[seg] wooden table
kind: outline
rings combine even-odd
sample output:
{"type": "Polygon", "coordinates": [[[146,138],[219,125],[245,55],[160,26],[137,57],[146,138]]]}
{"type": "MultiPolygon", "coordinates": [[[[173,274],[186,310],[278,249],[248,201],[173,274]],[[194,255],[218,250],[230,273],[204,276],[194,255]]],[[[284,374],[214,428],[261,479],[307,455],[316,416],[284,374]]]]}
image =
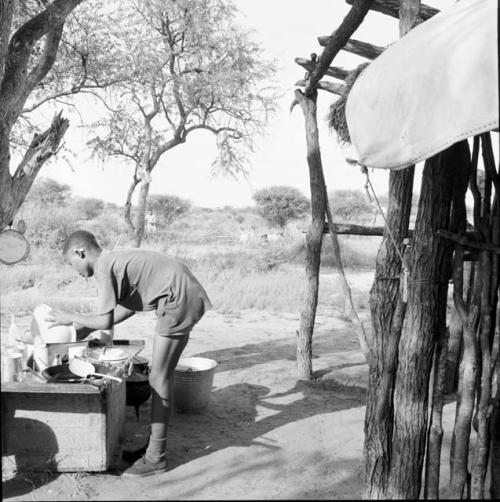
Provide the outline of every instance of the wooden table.
{"type": "Polygon", "coordinates": [[[120,438],[125,416],[126,386],[124,379],[121,383],[109,380],[103,381],[102,387],[84,383],[43,383],[28,373],[22,382],[1,383],[1,405],[2,449],[3,462],[15,462],[17,471],[104,471],[114,466],[121,453],[120,438]]]}

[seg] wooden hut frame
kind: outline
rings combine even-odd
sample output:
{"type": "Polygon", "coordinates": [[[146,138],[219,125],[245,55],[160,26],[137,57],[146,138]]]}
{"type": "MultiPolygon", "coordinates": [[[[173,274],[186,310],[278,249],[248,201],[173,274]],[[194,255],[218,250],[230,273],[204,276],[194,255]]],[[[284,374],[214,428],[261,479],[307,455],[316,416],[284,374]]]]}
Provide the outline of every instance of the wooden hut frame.
{"type": "MultiPolygon", "coordinates": [[[[500,401],[499,320],[498,303],[500,246],[500,174],[496,168],[489,132],[474,138],[472,155],[467,141],[461,141],[426,160],[422,177],[422,186],[415,228],[411,236],[408,228],[413,187],[414,166],[390,173],[387,221],[376,263],[375,279],[370,294],[372,329],[367,341],[366,353],[369,365],[369,382],[365,423],[365,473],[367,498],[417,498],[421,492],[425,498],[438,498],[443,406],[448,375],[455,374],[456,357],[449,358],[449,347],[462,344],[451,464],[451,492],[454,497],[484,498],[486,474],[490,468],[490,496],[500,498],[500,401]],[[469,185],[474,198],[474,219],[472,229],[467,229],[465,195],[469,185]],[[403,280],[381,280],[388,277],[399,278],[404,268],[408,270],[410,285],[407,301],[403,301],[403,280]],[[476,165],[481,149],[485,168],[484,187],[479,189],[476,165]],[[464,289],[464,256],[478,261],[472,262],[468,293],[464,289]],[[453,319],[447,314],[448,282],[453,281],[453,319]],[[477,432],[473,455],[469,463],[471,423],[477,432]],[[447,319],[456,326],[453,340],[448,340],[447,319]],[[411,237],[411,245],[403,245],[411,237]],[[404,262],[399,258],[404,251],[404,262]]],[[[317,39],[324,49],[319,58],[313,53],[310,59],[297,58],[296,62],[307,70],[305,78],[297,83],[304,91],[296,90],[293,105],[299,104],[304,114],[312,201],[312,219],[307,235],[307,296],[298,332],[297,359],[299,378],[312,378],[311,352],[313,327],[317,301],[320,250],[328,204],[320,156],[316,114],[317,89],[339,95],[345,94],[344,84],[321,79],[326,75],[344,81],[349,72],[330,64],[341,49],[374,60],[385,49],[350,38],[370,9],[398,18],[401,36],[439,11],[414,0],[345,0],[353,6],[340,26],[331,36],[317,39]]],[[[339,230],[355,233],[369,230],[352,227],[346,229],[333,223],[329,216],[328,227],[335,245],[339,230]]]]}

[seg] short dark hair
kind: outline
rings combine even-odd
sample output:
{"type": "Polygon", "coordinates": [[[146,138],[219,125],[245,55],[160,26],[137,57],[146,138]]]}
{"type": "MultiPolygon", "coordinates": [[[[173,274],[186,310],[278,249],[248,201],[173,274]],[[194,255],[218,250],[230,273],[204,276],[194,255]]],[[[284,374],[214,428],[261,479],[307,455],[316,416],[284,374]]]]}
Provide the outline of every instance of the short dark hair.
{"type": "Polygon", "coordinates": [[[95,235],[90,232],[83,230],[78,230],[69,235],[66,239],[63,250],[63,255],[65,255],[69,252],[71,248],[80,248],[82,247],[87,250],[91,249],[95,249],[100,250],[101,248],[97,242],[95,235]]]}

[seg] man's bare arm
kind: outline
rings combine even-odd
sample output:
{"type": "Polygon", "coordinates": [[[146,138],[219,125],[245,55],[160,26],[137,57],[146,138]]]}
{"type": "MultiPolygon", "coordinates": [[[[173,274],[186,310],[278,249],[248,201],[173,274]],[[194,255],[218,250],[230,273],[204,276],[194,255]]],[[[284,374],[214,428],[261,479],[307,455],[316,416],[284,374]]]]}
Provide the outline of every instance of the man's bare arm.
{"type": "Polygon", "coordinates": [[[120,305],[116,305],[118,306],[114,309],[114,324],[118,324],[134,315],[135,311],[126,308],[120,305]]]}

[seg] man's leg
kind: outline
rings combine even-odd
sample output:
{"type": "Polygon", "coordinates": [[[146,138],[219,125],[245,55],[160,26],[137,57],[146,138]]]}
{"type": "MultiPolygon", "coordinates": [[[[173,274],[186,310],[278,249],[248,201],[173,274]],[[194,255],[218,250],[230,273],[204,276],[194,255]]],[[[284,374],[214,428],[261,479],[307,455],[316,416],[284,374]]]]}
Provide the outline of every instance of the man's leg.
{"type": "Polygon", "coordinates": [[[153,344],[151,371],[149,375],[149,381],[152,393],[151,416],[151,432],[148,446],[144,458],[138,461],[123,473],[124,475],[141,476],[166,471],[166,453],[167,429],[173,402],[173,377],[175,368],[189,338],[189,331],[179,334],[168,336],[155,334],[153,344]]]}
{"type": "Polygon", "coordinates": [[[173,400],[173,375],[180,356],[186,345],[188,340],[189,334],[177,335],[170,337],[163,336],[155,334],[153,345],[153,352],[151,370],[149,377],[152,392],[151,423],[151,428],[150,443],[145,455],[151,460],[156,461],[165,458],[167,431],[173,400]]]}

